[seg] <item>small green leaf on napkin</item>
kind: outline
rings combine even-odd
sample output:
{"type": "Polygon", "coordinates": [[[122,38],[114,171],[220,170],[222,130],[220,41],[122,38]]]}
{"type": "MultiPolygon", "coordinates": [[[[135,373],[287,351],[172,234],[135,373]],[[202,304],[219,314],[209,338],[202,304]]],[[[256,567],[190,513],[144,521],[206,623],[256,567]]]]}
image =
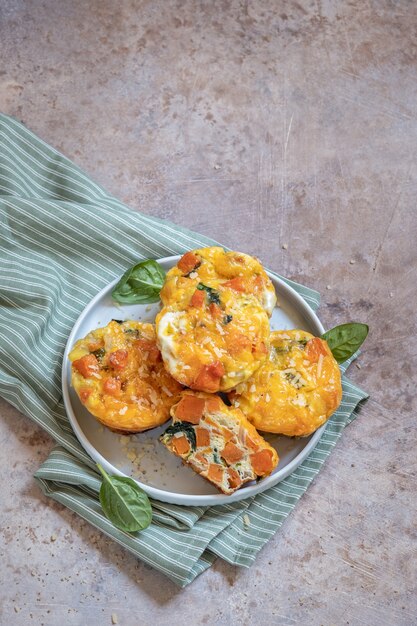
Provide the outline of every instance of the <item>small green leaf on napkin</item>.
{"type": "Polygon", "coordinates": [[[335,327],[326,332],[322,335],[322,339],[326,340],[331,350],[334,357],[339,364],[344,362],[350,358],[359,348],[365,340],[368,334],[369,329],[368,325],[361,323],[354,322],[350,323],[346,323],[335,327]]]}
{"type": "Polygon", "coordinates": [[[135,265],[126,271],[112,291],[112,299],[123,304],[147,304],[157,302],[160,297],[159,295],[165,280],[165,272],[161,266],[154,260],[146,260],[135,265]]]}
{"type": "Polygon", "coordinates": [[[152,509],[147,495],[131,478],[125,477],[111,476],[103,469],[101,465],[97,464],[97,466],[103,476],[103,481],[99,493],[99,497],[102,508],[107,518],[118,528],[126,532],[136,532],[145,529],[150,525],[152,517],[152,509]]]}

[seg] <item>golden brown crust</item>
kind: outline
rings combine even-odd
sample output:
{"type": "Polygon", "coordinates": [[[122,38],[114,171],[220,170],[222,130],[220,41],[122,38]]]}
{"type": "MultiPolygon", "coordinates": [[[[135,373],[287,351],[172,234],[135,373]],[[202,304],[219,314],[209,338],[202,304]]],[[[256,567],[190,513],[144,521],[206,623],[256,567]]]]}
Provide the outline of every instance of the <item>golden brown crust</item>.
{"type": "Polygon", "coordinates": [[[255,372],[254,376],[229,395],[234,406],[240,408],[255,427],[260,430],[290,436],[307,436],[320,428],[338,407],[341,401],[342,393],[340,369],[326,342],[302,330],[290,330],[271,332],[271,346],[269,359],[255,372]]]}
{"type": "Polygon", "coordinates": [[[165,306],[156,318],[156,324],[159,346],[167,369],[174,378],[184,385],[194,389],[209,392],[225,391],[248,379],[267,357],[270,332],[268,318],[265,312],[253,298],[247,299],[242,298],[230,303],[220,300],[221,312],[218,316],[210,303],[206,301],[199,307],[189,306],[183,310],[165,306]]]}
{"type": "Polygon", "coordinates": [[[276,302],[275,288],[262,265],[256,258],[240,252],[226,251],[222,247],[214,246],[190,251],[183,255],[176,265],[168,271],[164,285],[161,291],[161,300],[165,306],[183,307],[187,306],[198,284],[203,283],[224,294],[224,298],[228,299],[227,291],[233,299],[242,295],[250,296],[256,299],[261,306],[271,315],[276,302]]]}
{"type": "Polygon", "coordinates": [[[169,374],[165,369],[156,343],[154,325],[134,321],[118,322],[112,321],[106,327],[93,330],[84,338],[76,342],[69,356],[72,366],[72,383],[82,403],[101,423],[115,432],[123,434],[132,434],[153,428],[162,424],[168,419],[171,406],[177,401],[182,388],[169,374]]]}
{"type": "Polygon", "coordinates": [[[168,273],[161,294],[164,307],[156,319],[157,339],[166,366],[171,375],[184,385],[205,392],[227,391],[251,376],[266,358],[270,331],[268,319],[276,302],[275,291],[271,281],[258,260],[239,252],[225,252],[221,247],[210,247],[187,252],[168,273]]]}

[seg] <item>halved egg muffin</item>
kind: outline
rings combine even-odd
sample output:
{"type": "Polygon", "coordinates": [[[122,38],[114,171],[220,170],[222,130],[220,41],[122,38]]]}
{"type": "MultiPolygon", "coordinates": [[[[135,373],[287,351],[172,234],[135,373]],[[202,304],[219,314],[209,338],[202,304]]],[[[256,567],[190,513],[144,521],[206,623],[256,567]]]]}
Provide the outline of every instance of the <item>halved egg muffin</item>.
{"type": "Polygon", "coordinates": [[[274,448],[261,437],[239,409],[227,407],[219,396],[188,391],[184,391],[179,402],[171,408],[172,423],[161,437],[161,441],[171,451],[178,456],[197,473],[211,482],[223,493],[230,494],[247,482],[269,475],[278,464],[278,456],[274,448]]]}
{"type": "Polygon", "coordinates": [[[72,384],[81,401],[92,415],[111,430],[126,434],[140,432],[161,425],[168,419],[171,406],[177,402],[182,388],[165,370],[159,350],[156,345],[155,330],[152,324],[130,321],[120,322],[113,320],[106,326],[92,331],[84,338],[76,342],[69,356],[72,366],[72,384]]]}
{"type": "Polygon", "coordinates": [[[198,282],[187,296],[187,303],[183,302],[183,307],[167,306],[163,308],[156,318],[157,341],[166,367],[172,376],[182,384],[193,389],[211,393],[229,390],[250,377],[267,357],[270,333],[268,316],[264,309],[254,297],[241,294],[236,299],[229,290],[221,292],[198,282]]]}
{"type": "Polygon", "coordinates": [[[229,396],[233,406],[240,408],[249,420],[258,430],[290,436],[308,436],[324,424],[338,407],[342,397],[341,376],[339,367],[325,341],[301,330],[271,331],[269,357],[248,381],[240,385],[229,396]]]}
{"type": "Polygon", "coordinates": [[[276,303],[276,296],[274,287],[262,265],[256,258],[240,252],[226,251],[220,247],[208,247],[187,252],[167,274],[164,286],[161,292],[161,299],[164,305],[172,305],[182,307],[187,305],[198,284],[203,284],[218,291],[222,297],[224,291],[229,291],[236,298],[242,295],[253,296],[267,312],[270,317],[276,303]]]}

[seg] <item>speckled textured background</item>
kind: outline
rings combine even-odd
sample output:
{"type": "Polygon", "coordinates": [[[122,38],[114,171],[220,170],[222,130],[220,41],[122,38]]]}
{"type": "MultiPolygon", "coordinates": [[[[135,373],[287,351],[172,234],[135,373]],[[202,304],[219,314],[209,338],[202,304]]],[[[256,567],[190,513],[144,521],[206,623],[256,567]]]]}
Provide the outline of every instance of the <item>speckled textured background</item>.
{"type": "Polygon", "coordinates": [[[349,427],[325,467],[295,511],[249,571],[219,563],[183,591],[136,560],[69,511],[43,497],[31,477],[54,443],[8,404],[0,402],[0,456],[3,475],[0,490],[0,624],[84,625],[90,623],[128,625],[217,624],[396,625],[417,625],[417,518],[415,370],[417,234],[417,3],[410,1],[208,1],[3,0],[0,6],[0,110],[18,118],[133,208],[189,226],[230,246],[257,255],[272,269],[322,291],[321,317],[327,327],[352,319],[368,322],[372,330],[359,364],[351,368],[350,377],[373,394],[357,421],[349,427]]]}

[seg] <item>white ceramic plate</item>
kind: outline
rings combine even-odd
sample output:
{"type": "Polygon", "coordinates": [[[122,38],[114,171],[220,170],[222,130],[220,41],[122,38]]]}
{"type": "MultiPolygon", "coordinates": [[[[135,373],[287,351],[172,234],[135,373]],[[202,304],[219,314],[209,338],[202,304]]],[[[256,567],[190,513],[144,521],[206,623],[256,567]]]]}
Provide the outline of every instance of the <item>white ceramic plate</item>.
{"type": "MultiPolygon", "coordinates": [[[[83,337],[94,328],[107,325],[111,319],[131,319],[152,322],[161,305],[116,305],[109,296],[118,278],[98,293],[87,306],[78,319],[68,339],[64,355],[62,374],[63,397],[69,420],[78,439],[87,453],[110,473],[134,478],[150,497],[165,502],[181,505],[214,505],[234,502],[257,494],[278,483],[296,469],[315,447],[325,428],[325,424],[310,437],[297,439],[267,434],[265,438],[276,448],[280,459],[278,467],[273,474],[257,483],[249,483],[231,495],[220,494],[210,483],[185,466],[159,442],[159,437],[167,425],[129,437],[122,437],[101,426],[82,405],[70,384],[70,365],[68,354],[75,341],[83,337]]],[[[304,329],[319,337],[324,330],[317,316],[296,291],[280,280],[270,276],[276,289],[279,305],[274,311],[271,320],[271,328],[277,330],[297,328],[304,329]]],[[[163,258],[159,262],[166,271],[176,264],[180,256],[163,258]]]]}

